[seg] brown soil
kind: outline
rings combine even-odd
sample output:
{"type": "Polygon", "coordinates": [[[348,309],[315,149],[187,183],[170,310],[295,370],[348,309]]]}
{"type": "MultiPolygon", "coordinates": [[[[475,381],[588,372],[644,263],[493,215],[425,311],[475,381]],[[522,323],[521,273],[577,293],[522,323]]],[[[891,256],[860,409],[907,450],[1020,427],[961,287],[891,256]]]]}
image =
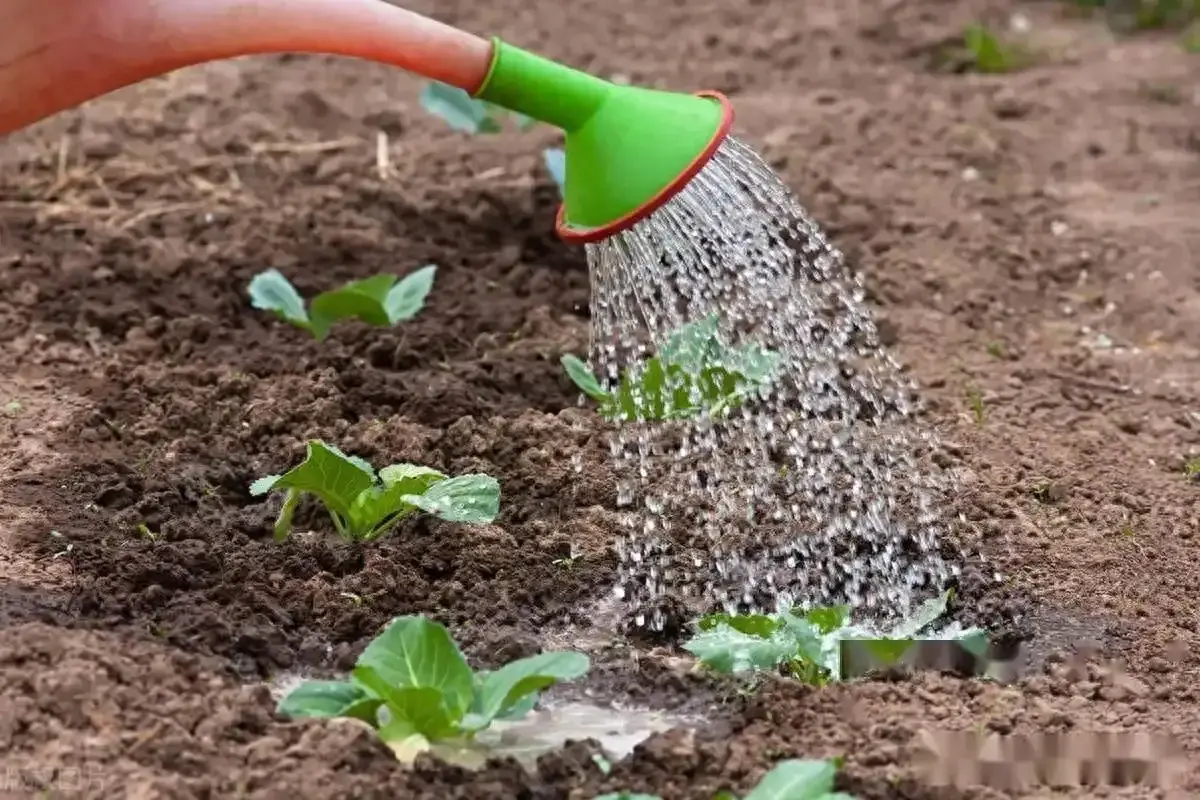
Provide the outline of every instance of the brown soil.
{"type": "MultiPolygon", "coordinates": [[[[917,764],[918,730],[1041,732],[1119,728],[1172,734],[1200,766],[1197,681],[1200,503],[1183,464],[1200,453],[1200,351],[1195,344],[1200,236],[1200,72],[1171,36],[1150,33],[1115,42],[1102,26],[1053,3],[1017,2],[1042,61],[1025,72],[987,77],[947,69],[944,53],[967,22],[990,16],[984,2],[845,3],[588,1],[574,4],[438,2],[438,16],[603,73],[680,90],[715,88],[733,95],[740,134],[763,149],[866,278],[889,341],[923,386],[928,422],[947,440],[941,461],[963,475],[964,538],[989,559],[967,565],[956,614],[1023,636],[1041,669],[1009,687],[937,675],[820,689],[774,684],[750,698],[692,675],[671,642],[627,642],[600,606],[615,574],[615,491],[601,427],[576,401],[557,359],[586,345],[588,286],[583,255],[552,237],[556,192],[539,164],[546,131],[465,139],[420,111],[415,79],[375,66],[324,58],[252,59],[193,69],[110,96],[7,140],[0,156],[0,386],[6,447],[0,455],[0,797],[272,797],[585,798],[620,788],[698,800],[725,786],[743,792],[779,757],[844,755],[843,788],[868,798],[1043,797],[1046,793],[936,787],[917,764]],[[584,743],[544,758],[536,775],[504,761],[473,774],[427,760],[406,771],[379,742],[350,725],[280,722],[262,680],[287,669],[343,669],[389,617],[425,612],[450,625],[476,663],[492,665],[554,643],[589,647],[598,665],[586,688],[597,697],[709,714],[709,725],[653,737],[604,777],[584,743]],[[274,505],[248,496],[249,481],[295,463],[315,436],[380,463],[411,460],[454,472],[486,470],[503,484],[502,516],[481,529],[417,521],[367,549],[337,545],[319,533],[277,545],[269,537],[274,505]],[[262,268],[279,267],[307,294],[382,271],[404,273],[430,262],[440,267],[427,309],[394,331],[344,324],[322,345],[250,308],[244,287],[262,268]],[[1055,653],[1091,641],[1107,666],[1069,667],[1055,653]],[[379,136],[392,157],[384,170],[375,159],[379,136]],[[573,569],[554,562],[578,550],[573,569]]],[[[1116,796],[1118,789],[1088,788],[1073,796],[1116,796]]],[[[311,509],[300,521],[324,531],[311,509]]]]}

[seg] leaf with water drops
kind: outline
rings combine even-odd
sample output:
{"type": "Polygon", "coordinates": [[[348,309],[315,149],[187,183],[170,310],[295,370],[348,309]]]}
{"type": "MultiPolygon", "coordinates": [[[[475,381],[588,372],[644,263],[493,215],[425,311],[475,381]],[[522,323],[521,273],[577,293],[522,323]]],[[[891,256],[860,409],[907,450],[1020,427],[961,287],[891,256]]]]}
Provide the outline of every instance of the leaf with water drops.
{"type": "Polygon", "coordinates": [[[568,376],[577,387],[586,395],[599,402],[606,402],[611,400],[611,394],[605,390],[595,375],[582,360],[572,355],[568,354],[561,357],[560,362],[568,376]]]}
{"type": "Polygon", "coordinates": [[[765,382],[778,364],[778,355],[754,344],[726,353],[719,338],[719,319],[715,314],[685,326],[669,337],[657,356],[625,370],[614,395],[596,398],[601,415],[608,419],[651,421],[692,418],[706,412],[718,418],[743,403],[749,389],[765,382]]]}
{"type": "Polygon", "coordinates": [[[719,329],[719,317],[714,314],[682,327],[670,336],[659,352],[659,356],[668,363],[679,366],[693,374],[698,374],[705,365],[712,364],[720,352],[719,329]]]}
{"type": "Polygon", "coordinates": [[[412,494],[403,496],[404,501],[446,521],[470,523],[490,523],[499,512],[500,487],[495,478],[482,474],[470,474],[447,479],[434,484],[421,495],[412,494]]]}
{"type": "Polygon", "coordinates": [[[702,631],[712,630],[723,624],[727,625],[744,634],[766,639],[772,636],[779,630],[783,623],[777,618],[761,614],[730,614],[722,612],[706,614],[699,619],[697,627],[702,631]]]}
{"type": "Polygon", "coordinates": [[[751,671],[772,670],[795,654],[796,646],[794,640],[782,633],[765,639],[755,635],[748,634],[722,623],[708,630],[701,631],[682,646],[712,669],[725,673],[737,673],[751,671]]]}
{"type": "Polygon", "coordinates": [[[403,463],[385,467],[379,471],[380,482],[360,494],[351,510],[351,516],[356,530],[367,532],[360,537],[371,541],[381,536],[393,522],[417,509],[404,498],[409,495],[424,493],[435,483],[446,479],[446,475],[434,469],[418,465],[403,463]]]}

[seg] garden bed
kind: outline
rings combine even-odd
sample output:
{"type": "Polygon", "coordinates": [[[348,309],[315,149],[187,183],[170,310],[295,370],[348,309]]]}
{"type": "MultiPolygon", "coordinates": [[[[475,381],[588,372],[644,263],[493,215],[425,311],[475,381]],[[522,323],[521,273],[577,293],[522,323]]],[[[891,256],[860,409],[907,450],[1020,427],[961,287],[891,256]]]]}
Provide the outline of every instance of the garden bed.
{"type": "Polygon", "coordinates": [[[0,797],[268,797],[589,798],[621,788],[699,800],[725,788],[744,793],[780,758],[845,758],[839,786],[864,798],[986,797],[986,790],[936,788],[916,765],[919,730],[1042,732],[1118,728],[1172,734],[1197,764],[1196,645],[1200,503],[1185,466],[1200,453],[1200,350],[1196,349],[1200,74],[1175,37],[1151,32],[1114,42],[1102,24],[1043,3],[1018,4],[1047,63],[995,77],[947,72],[939,55],[968,22],[990,17],[984,4],[695,3],[661,9],[625,1],[573,5],[571,25],[513,2],[437,4],[442,18],[605,73],[679,89],[720,89],[734,98],[740,135],[762,148],[865,277],[889,344],[923,386],[924,423],[942,435],[941,462],[962,478],[960,539],[969,549],[954,616],[1024,640],[1026,678],[1012,686],[931,674],[816,689],[780,679],[753,693],[699,673],[677,638],[626,636],[627,614],[611,597],[620,527],[603,420],[582,407],[558,359],[586,348],[589,292],[584,256],[553,237],[557,189],[541,162],[546,130],[463,137],[420,109],[417,80],[376,66],[325,58],[252,59],[193,69],[116,94],[7,140],[0,152],[0,427],[9,443],[0,459],[0,797]],[[553,690],[548,700],[654,710],[679,721],[603,771],[590,742],[545,754],[536,771],[505,760],[473,773],[424,759],[409,770],[367,731],[352,724],[278,719],[271,688],[288,676],[343,673],[390,618],[421,613],[448,625],[474,665],[492,667],[545,648],[585,650],[594,664],[588,679],[553,690]],[[501,483],[501,511],[492,525],[464,526],[418,517],[369,547],[343,544],[311,509],[296,519],[304,534],[276,544],[270,534],[278,503],[250,495],[251,481],[298,464],[308,439],[321,439],[380,465],[408,460],[454,474],[483,471],[501,483]],[[347,322],[322,343],[250,306],[245,287],[257,272],[279,268],[306,296],[382,272],[403,275],[431,263],[438,271],[424,311],[392,329],[347,322]],[[1098,650],[1090,667],[1070,667],[1057,655],[1092,641],[1098,650]]]}

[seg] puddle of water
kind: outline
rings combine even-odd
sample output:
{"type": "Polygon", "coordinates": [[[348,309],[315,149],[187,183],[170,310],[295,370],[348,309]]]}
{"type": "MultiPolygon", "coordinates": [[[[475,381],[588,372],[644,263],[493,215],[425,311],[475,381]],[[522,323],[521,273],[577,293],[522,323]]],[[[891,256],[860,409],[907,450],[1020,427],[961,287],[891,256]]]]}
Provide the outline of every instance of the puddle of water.
{"type": "MultiPolygon", "coordinates": [[[[448,762],[470,769],[481,768],[489,757],[512,757],[528,769],[535,769],[537,757],[561,748],[568,740],[595,739],[615,761],[631,753],[634,747],[650,736],[677,727],[692,725],[695,721],[653,710],[602,706],[579,701],[557,702],[543,700],[541,706],[519,720],[497,720],[486,730],[478,733],[474,741],[437,743],[430,748],[433,753],[448,762]]],[[[290,673],[278,676],[271,684],[272,693],[277,701],[308,678],[301,674],[290,673]]]]}
{"type": "Polygon", "coordinates": [[[537,757],[561,747],[569,740],[596,739],[607,753],[618,759],[630,754],[635,746],[653,734],[687,724],[684,720],[657,711],[603,707],[583,702],[567,702],[537,709],[520,720],[500,721],[477,736],[479,742],[495,753],[510,756],[527,765],[533,765],[537,757]]]}

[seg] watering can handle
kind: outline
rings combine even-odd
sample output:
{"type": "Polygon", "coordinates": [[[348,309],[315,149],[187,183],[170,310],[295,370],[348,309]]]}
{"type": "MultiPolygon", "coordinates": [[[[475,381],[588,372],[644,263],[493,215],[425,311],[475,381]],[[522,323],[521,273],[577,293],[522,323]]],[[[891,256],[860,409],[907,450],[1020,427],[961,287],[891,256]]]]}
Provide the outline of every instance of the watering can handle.
{"type": "Polygon", "coordinates": [[[300,52],[347,56],[388,64],[474,93],[484,82],[492,61],[492,42],[380,0],[0,0],[0,136],[107,93],[191,65],[234,57],[274,53],[300,52]]]}

